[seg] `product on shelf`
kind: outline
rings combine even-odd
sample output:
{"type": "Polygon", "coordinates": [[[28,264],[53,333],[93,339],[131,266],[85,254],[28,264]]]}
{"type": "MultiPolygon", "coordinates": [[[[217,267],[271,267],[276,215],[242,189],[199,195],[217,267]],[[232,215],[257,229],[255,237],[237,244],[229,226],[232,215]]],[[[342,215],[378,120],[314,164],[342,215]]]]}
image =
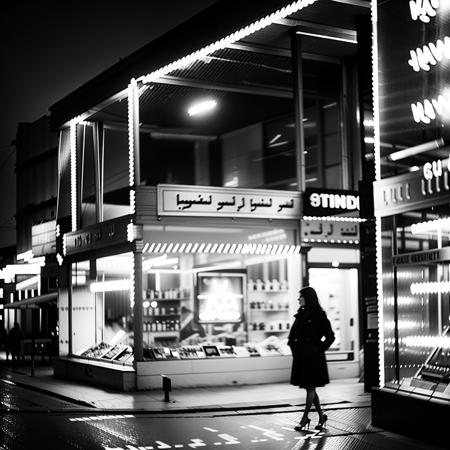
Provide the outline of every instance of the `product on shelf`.
{"type": "Polygon", "coordinates": [[[101,358],[111,347],[110,345],[105,342],[99,342],[101,343],[92,346],[86,350],[79,354],[82,356],[89,358],[101,358]]]}

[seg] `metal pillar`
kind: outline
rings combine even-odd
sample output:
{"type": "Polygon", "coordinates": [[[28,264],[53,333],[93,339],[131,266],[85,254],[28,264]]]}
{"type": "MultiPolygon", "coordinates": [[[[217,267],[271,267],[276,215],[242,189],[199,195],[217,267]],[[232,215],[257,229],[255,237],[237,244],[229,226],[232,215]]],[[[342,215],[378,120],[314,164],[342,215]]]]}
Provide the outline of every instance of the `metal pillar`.
{"type": "Polygon", "coordinates": [[[134,357],[135,361],[143,361],[143,302],[142,295],[143,289],[142,276],[142,245],[136,245],[133,253],[134,267],[134,305],[133,314],[134,318],[133,322],[134,330],[134,357]]]}
{"type": "Polygon", "coordinates": [[[304,192],[305,188],[305,145],[303,120],[304,118],[303,93],[303,82],[302,77],[303,71],[302,67],[301,44],[301,37],[294,31],[291,37],[292,66],[293,72],[294,107],[295,111],[295,140],[296,162],[296,170],[298,189],[300,192],[304,192]]]}

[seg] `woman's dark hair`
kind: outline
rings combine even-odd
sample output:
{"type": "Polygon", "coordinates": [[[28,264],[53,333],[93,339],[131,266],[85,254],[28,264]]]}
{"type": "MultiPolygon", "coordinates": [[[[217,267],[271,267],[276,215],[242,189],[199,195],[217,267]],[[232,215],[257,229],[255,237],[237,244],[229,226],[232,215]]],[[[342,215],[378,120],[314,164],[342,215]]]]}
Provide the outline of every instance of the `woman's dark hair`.
{"type": "Polygon", "coordinates": [[[305,300],[305,308],[312,310],[313,310],[317,309],[322,310],[317,294],[314,288],[313,288],[309,286],[305,287],[300,290],[300,294],[305,300]]]}

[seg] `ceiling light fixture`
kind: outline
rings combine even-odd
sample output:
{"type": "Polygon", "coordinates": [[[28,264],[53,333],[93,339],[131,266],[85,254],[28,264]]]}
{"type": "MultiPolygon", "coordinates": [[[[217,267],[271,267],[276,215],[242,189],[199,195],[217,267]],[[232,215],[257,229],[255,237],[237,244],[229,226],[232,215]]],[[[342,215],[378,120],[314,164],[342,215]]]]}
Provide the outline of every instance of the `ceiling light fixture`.
{"type": "Polygon", "coordinates": [[[189,116],[194,116],[207,113],[215,109],[217,105],[217,101],[215,100],[204,100],[199,102],[192,105],[187,111],[189,116]]]}

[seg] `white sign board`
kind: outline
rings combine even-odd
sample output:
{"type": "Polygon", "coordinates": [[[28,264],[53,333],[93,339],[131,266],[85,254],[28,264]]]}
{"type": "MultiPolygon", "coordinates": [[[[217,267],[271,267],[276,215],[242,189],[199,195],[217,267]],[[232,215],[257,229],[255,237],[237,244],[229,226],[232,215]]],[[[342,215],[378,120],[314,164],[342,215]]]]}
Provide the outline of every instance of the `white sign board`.
{"type": "Polygon", "coordinates": [[[245,189],[183,185],[158,185],[157,192],[157,207],[158,215],[179,216],[232,217],[287,219],[298,219],[300,215],[300,193],[292,191],[245,189]]]}

